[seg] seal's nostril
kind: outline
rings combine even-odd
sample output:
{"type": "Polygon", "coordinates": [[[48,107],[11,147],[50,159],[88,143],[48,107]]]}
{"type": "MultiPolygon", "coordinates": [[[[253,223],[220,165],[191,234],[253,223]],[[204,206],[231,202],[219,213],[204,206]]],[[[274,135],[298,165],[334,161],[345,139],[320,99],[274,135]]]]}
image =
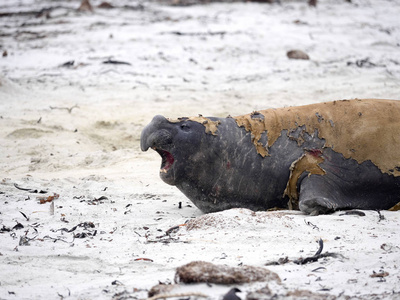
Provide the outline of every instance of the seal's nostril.
{"type": "Polygon", "coordinates": [[[172,144],[173,140],[172,135],[169,131],[165,129],[158,130],[151,132],[155,128],[152,126],[148,127],[147,127],[142,131],[141,140],[141,147],[142,151],[146,151],[149,148],[163,148],[164,146],[172,144]]]}
{"type": "Polygon", "coordinates": [[[156,143],[158,145],[164,145],[171,144],[172,142],[172,136],[170,132],[164,129],[155,132],[155,138],[154,143],[156,143]]]}

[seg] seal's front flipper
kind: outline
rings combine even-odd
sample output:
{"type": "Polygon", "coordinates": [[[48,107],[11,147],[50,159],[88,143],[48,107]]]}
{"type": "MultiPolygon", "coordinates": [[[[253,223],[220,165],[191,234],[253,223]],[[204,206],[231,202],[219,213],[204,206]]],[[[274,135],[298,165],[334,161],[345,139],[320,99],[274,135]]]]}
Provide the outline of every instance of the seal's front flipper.
{"type": "Polygon", "coordinates": [[[300,200],[299,207],[301,211],[305,213],[313,216],[317,216],[317,215],[330,213],[334,211],[335,209],[329,200],[329,199],[321,197],[314,197],[316,198],[312,198],[300,200]]]}
{"type": "Polygon", "coordinates": [[[330,213],[336,210],[341,208],[339,201],[340,197],[341,197],[339,189],[333,185],[333,183],[328,182],[325,176],[316,175],[312,175],[305,178],[301,181],[300,187],[299,204],[299,209],[306,214],[315,215],[330,213]]]}

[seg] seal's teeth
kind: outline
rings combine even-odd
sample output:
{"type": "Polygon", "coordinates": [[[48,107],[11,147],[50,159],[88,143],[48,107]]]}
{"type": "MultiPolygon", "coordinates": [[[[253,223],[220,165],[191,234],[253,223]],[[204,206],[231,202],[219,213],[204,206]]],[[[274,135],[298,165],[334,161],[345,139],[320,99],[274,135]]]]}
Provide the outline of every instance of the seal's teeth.
{"type": "Polygon", "coordinates": [[[163,169],[160,169],[160,173],[167,173],[167,170],[163,169]]]}

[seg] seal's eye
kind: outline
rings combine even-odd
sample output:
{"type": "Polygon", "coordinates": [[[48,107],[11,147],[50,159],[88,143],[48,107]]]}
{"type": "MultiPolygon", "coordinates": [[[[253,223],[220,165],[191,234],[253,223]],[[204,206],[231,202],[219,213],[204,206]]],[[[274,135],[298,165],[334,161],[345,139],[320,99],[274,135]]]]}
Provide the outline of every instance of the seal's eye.
{"type": "Polygon", "coordinates": [[[181,129],[184,131],[189,131],[190,130],[190,126],[186,123],[184,123],[180,125],[181,129]]]}

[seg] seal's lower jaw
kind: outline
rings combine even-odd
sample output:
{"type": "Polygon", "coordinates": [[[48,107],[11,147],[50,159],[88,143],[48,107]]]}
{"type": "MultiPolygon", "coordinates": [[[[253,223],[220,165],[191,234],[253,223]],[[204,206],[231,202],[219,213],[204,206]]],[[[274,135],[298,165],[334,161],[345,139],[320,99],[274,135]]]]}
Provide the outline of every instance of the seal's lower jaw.
{"type": "Polygon", "coordinates": [[[162,159],[162,161],[160,171],[160,176],[163,181],[173,186],[175,182],[174,178],[173,165],[175,160],[173,155],[169,152],[165,150],[161,149],[153,148],[154,150],[158,152],[162,159]]]}

